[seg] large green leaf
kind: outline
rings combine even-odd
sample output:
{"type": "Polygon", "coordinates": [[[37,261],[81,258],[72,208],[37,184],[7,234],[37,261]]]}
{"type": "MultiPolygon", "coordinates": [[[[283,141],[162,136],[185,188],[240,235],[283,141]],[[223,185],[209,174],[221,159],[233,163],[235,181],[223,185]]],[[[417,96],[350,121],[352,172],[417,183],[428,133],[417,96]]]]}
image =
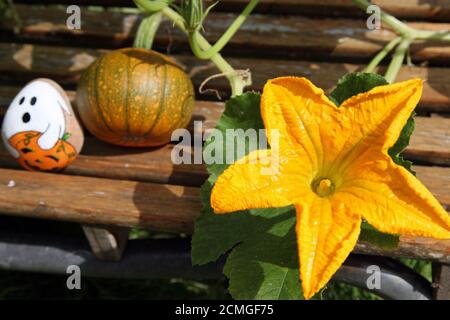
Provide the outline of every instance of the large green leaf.
{"type": "MultiPolygon", "coordinates": [[[[208,180],[202,187],[201,195],[204,207],[195,224],[195,230],[192,241],[192,259],[194,264],[203,264],[217,260],[222,255],[238,244],[252,239],[267,228],[266,224],[261,225],[262,221],[270,221],[270,218],[286,213],[286,210],[293,212],[293,208],[248,210],[225,215],[218,215],[214,214],[209,201],[210,194],[212,186],[211,181],[208,180]]],[[[274,220],[268,223],[274,223],[277,221],[274,220]]]]}
{"type": "Polygon", "coordinates": [[[235,299],[302,299],[299,277],[297,249],[295,231],[295,216],[293,210],[287,208],[284,213],[279,214],[270,219],[262,217],[257,220],[259,232],[252,235],[251,241],[245,241],[234,249],[228,257],[224,270],[225,275],[230,279],[229,291],[235,299]]]}
{"type": "MultiPolygon", "coordinates": [[[[260,93],[246,93],[242,95],[231,99],[226,102],[225,109],[215,128],[221,133],[222,141],[216,140],[214,136],[212,136],[205,141],[203,156],[205,163],[212,163],[207,166],[207,169],[210,175],[210,181],[214,182],[217,178],[229,164],[215,163],[212,158],[216,153],[208,151],[212,149],[223,151],[230,150],[225,148],[226,144],[226,130],[231,129],[235,130],[240,129],[244,131],[251,129],[259,130],[264,128],[263,122],[260,114],[260,110],[259,106],[260,102],[260,93]]],[[[237,135],[234,145],[241,143],[245,144],[246,148],[246,155],[250,150],[248,142],[243,135],[237,135]]],[[[223,154],[224,160],[227,155],[223,154]]],[[[236,149],[232,151],[236,153],[236,149]]]]}

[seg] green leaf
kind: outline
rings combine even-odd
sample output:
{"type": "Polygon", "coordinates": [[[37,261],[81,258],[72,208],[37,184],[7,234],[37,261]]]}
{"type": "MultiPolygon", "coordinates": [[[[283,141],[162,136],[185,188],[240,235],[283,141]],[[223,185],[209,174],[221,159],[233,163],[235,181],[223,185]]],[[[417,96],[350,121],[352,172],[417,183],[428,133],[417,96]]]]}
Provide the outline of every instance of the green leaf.
{"type": "Polygon", "coordinates": [[[302,299],[301,288],[299,279],[298,260],[295,230],[295,215],[292,208],[285,208],[285,212],[269,219],[261,216],[253,222],[258,224],[258,232],[252,235],[252,237],[235,248],[228,257],[224,270],[225,275],[230,279],[229,291],[235,299],[302,299]]]}
{"type": "Polygon", "coordinates": [[[226,261],[224,273],[229,279],[229,292],[236,299],[302,299],[299,277],[296,240],[294,228],[295,224],[295,211],[293,207],[251,210],[224,215],[218,215],[214,214],[209,204],[211,185],[209,181],[202,187],[202,195],[209,198],[196,223],[192,244],[192,260],[194,264],[204,264],[216,260],[222,255],[231,251],[226,261]]]}
{"type": "Polygon", "coordinates": [[[257,224],[254,224],[254,217],[249,211],[235,213],[227,215],[218,215],[214,214],[209,201],[210,193],[212,186],[211,182],[207,181],[202,187],[201,194],[204,207],[195,224],[195,230],[192,241],[192,260],[194,264],[203,264],[217,260],[222,255],[226,253],[239,243],[253,237],[256,231],[257,224]]]}
{"type": "Polygon", "coordinates": [[[359,241],[363,242],[367,242],[377,246],[377,247],[385,249],[394,249],[398,246],[399,242],[399,236],[381,233],[372,226],[365,221],[363,221],[361,225],[361,232],[359,237],[359,241]]]}
{"type": "MultiPolygon", "coordinates": [[[[260,94],[258,93],[250,92],[231,99],[226,102],[225,109],[215,128],[221,132],[222,139],[222,146],[219,145],[220,141],[215,141],[214,137],[208,138],[205,143],[203,156],[206,163],[213,163],[207,166],[207,169],[211,176],[212,182],[214,182],[217,178],[226,168],[230,164],[216,164],[211,157],[216,154],[207,152],[211,147],[216,147],[217,150],[226,150],[226,129],[241,129],[245,131],[249,129],[261,130],[265,128],[260,113],[260,94]]],[[[245,143],[246,149],[246,154],[251,151],[248,144],[248,141],[245,140],[245,136],[240,135],[236,137],[235,144],[245,143]]],[[[226,158],[227,154],[223,154],[224,158],[226,158]]],[[[259,145],[259,139],[257,141],[259,145]]]]}
{"type": "Polygon", "coordinates": [[[414,111],[408,120],[406,124],[403,128],[397,141],[388,151],[388,153],[395,163],[404,167],[408,170],[415,175],[415,173],[412,169],[412,162],[408,160],[405,160],[401,154],[405,148],[409,145],[410,138],[415,128],[415,123],[414,119],[415,113],[414,111]]]}
{"type": "Polygon", "coordinates": [[[383,77],[377,74],[371,73],[363,73],[358,72],[347,74],[340,78],[337,85],[330,95],[331,100],[338,106],[342,104],[346,100],[355,95],[366,92],[377,86],[383,85],[387,85],[388,83],[383,77]]]}
{"type": "MultiPolygon", "coordinates": [[[[282,208],[250,210],[224,215],[215,215],[210,205],[210,195],[213,183],[229,164],[213,164],[207,166],[210,177],[206,183],[202,186],[201,195],[204,207],[195,224],[195,230],[192,240],[192,260],[194,264],[203,264],[217,260],[221,256],[231,251],[227,259],[224,272],[230,281],[230,293],[237,299],[300,299],[301,295],[295,234],[294,230],[295,218],[295,211],[291,206],[282,208]]],[[[207,148],[216,147],[221,150],[225,150],[226,138],[226,129],[264,129],[260,113],[260,95],[256,93],[248,93],[229,100],[226,104],[224,112],[216,127],[225,136],[222,141],[212,137],[207,140],[204,147],[204,158],[206,162],[217,154],[206,152],[207,148]]],[[[235,138],[235,143],[245,143],[246,154],[252,150],[244,136],[240,135],[235,138]]]]}

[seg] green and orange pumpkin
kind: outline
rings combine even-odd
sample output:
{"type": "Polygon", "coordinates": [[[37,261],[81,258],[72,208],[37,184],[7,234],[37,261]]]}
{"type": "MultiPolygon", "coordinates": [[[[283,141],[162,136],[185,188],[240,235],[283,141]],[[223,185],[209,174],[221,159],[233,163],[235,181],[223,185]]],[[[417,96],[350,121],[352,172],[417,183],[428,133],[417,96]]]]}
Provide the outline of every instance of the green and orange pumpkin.
{"type": "Polygon", "coordinates": [[[86,128],[95,136],[101,140],[117,145],[138,147],[157,146],[169,143],[173,130],[186,127],[191,119],[194,105],[194,91],[192,83],[188,76],[175,61],[164,55],[151,50],[132,48],[126,48],[107,53],[101,56],[86,69],[79,82],[77,90],[77,103],[79,114],[86,128]]]}

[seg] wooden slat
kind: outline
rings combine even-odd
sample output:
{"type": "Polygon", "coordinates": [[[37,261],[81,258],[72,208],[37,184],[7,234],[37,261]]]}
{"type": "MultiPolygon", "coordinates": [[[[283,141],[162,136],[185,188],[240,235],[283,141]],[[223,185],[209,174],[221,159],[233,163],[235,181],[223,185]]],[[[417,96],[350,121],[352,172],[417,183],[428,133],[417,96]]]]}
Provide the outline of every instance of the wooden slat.
{"type": "Polygon", "coordinates": [[[449,263],[450,261],[450,240],[438,240],[429,238],[425,238],[405,236],[401,236],[399,246],[393,250],[382,249],[369,243],[358,243],[355,248],[354,252],[358,253],[396,257],[416,258],[433,261],[439,261],[449,263]]]}
{"type": "MultiPolygon", "coordinates": [[[[337,58],[352,61],[356,59],[369,59],[396,35],[387,29],[368,31],[365,20],[339,19],[323,18],[319,20],[302,16],[292,16],[284,17],[256,14],[249,17],[247,21],[226,47],[224,53],[265,57],[329,59],[337,58]]],[[[19,5],[18,10],[23,22],[23,31],[15,39],[30,42],[61,44],[71,43],[78,46],[113,48],[131,45],[142,15],[106,11],[102,12],[85,10],[82,14],[82,30],[69,30],[66,25],[67,14],[64,8],[43,9],[37,6],[25,6],[19,5]]],[[[411,48],[411,54],[414,61],[427,61],[448,65],[450,61],[450,46],[438,44],[414,44],[411,48]]],[[[162,25],[155,40],[155,48],[164,49],[169,46],[173,52],[185,51],[188,45],[186,36],[172,26],[173,22],[165,21],[162,25]]],[[[218,39],[235,18],[235,14],[211,13],[205,23],[206,37],[212,41],[218,39]]],[[[450,23],[410,23],[414,27],[419,27],[425,30],[450,30],[450,23]]],[[[12,34],[12,25],[7,26],[1,29],[8,33],[12,34]]]]}
{"type": "MultiPolygon", "coordinates": [[[[0,43],[0,80],[9,83],[13,81],[22,83],[41,76],[47,76],[66,86],[74,86],[79,78],[80,74],[103,50],[97,50],[77,48],[57,47],[23,44],[14,44],[0,43]]],[[[234,58],[228,60],[236,69],[243,69],[250,68],[253,76],[253,85],[249,89],[260,90],[268,79],[278,76],[291,75],[308,77],[317,85],[325,89],[332,88],[339,78],[348,72],[362,70],[364,66],[353,64],[321,63],[315,62],[276,60],[234,58]]],[[[403,67],[399,74],[398,81],[417,77],[427,80],[424,85],[424,91],[418,111],[445,112],[450,112],[450,68],[437,68],[403,67]]],[[[186,67],[188,71],[198,70],[193,77],[194,84],[198,87],[205,78],[218,72],[212,67],[200,69],[198,67],[205,67],[209,64],[187,55],[176,55],[172,56],[186,67]]],[[[214,88],[223,94],[229,93],[229,85],[224,79],[212,81],[206,88],[214,88]]]]}
{"type": "Polygon", "coordinates": [[[58,220],[72,221],[92,224],[115,225],[148,228],[158,230],[176,232],[190,232],[195,218],[201,207],[198,188],[182,186],[157,184],[71,176],[59,174],[32,173],[16,170],[0,169],[0,213],[21,216],[27,216],[58,220]],[[14,181],[14,187],[10,187],[10,181],[14,181]]]}
{"type": "MultiPolygon", "coordinates": [[[[171,152],[175,146],[169,145],[158,148],[139,149],[123,148],[104,143],[88,135],[81,156],[67,169],[66,173],[77,175],[96,176],[108,178],[199,186],[204,181],[206,174],[203,165],[193,164],[173,165],[171,161],[171,152]]],[[[450,118],[424,117],[417,116],[416,121],[416,128],[405,154],[407,158],[424,163],[450,165],[450,118]]],[[[193,120],[203,121],[203,130],[214,128],[223,110],[223,103],[197,101],[194,111],[193,120]]],[[[0,115],[20,88],[16,87],[0,87],[0,115]]],[[[18,168],[17,164],[1,146],[0,149],[0,167],[18,168]]],[[[76,105],[74,99],[75,91],[66,91],[76,111],[76,105]]],[[[194,130],[192,121],[189,129],[194,130]]]]}
{"type": "MultiPolygon", "coordinates": [[[[195,219],[201,207],[199,196],[199,189],[187,187],[83,177],[73,177],[59,174],[32,173],[16,170],[0,169],[0,212],[4,214],[87,223],[96,223],[121,226],[149,228],[153,230],[191,233],[195,219]],[[14,187],[11,187],[10,181],[14,181],[14,187]]],[[[450,262],[450,240],[444,241],[430,239],[407,237],[402,237],[399,247],[394,250],[385,250],[362,243],[358,244],[356,251],[375,254],[421,258],[445,262],[450,262]]],[[[418,175],[444,205],[449,206],[450,202],[450,168],[441,168],[417,167],[418,175]]]]}
{"type": "MultiPolygon", "coordinates": [[[[366,17],[365,13],[360,9],[356,8],[350,0],[261,0],[257,8],[258,12],[273,13],[299,14],[306,15],[329,16],[366,17]]],[[[384,10],[400,18],[433,20],[438,21],[450,21],[450,3],[446,0],[439,0],[435,1],[425,0],[399,0],[395,1],[389,0],[372,0],[372,3],[379,5],[384,10]]],[[[238,11],[242,9],[247,2],[246,0],[220,0],[218,10],[238,11]]]]}
{"type": "Polygon", "coordinates": [[[435,196],[440,202],[447,211],[450,211],[450,168],[446,167],[417,166],[412,167],[417,172],[417,177],[435,196]]]}
{"type": "MultiPolygon", "coordinates": [[[[261,0],[253,12],[268,13],[297,14],[323,16],[334,16],[365,17],[364,12],[358,9],[348,0],[261,0]]],[[[382,7],[384,10],[393,14],[399,18],[418,19],[441,21],[450,21],[450,3],[446,0],[439,0],[435,1],[427,0],[373,0],[372,2],[382,7]]],[[[248,0],[220,0],[214,11],[224,11],[237,12],[243,9],[248,0]]],[[[83,5],[116,6],[133,6],[132,0],[79,0],[76,4],[83,5]]],[[[73,4],[73,0],[16,0],[17,3],[34,4],[73,4]]],[[[217,1],[211,0],[205,2],[208,5],[217,1]]]]}
{"type": "Polygon", "coordinates": [[[450,165],[450,118],[445,118],[433,117],[429,118],[425,117],[416,117],[416,129],[411,138],[410,144],[405,154],[405,156],[412,160],[425,161],[437,164],[446,165],[450,165]]]}
{"type": "MultiPolygon", "coordinates": [[[[186,185],[190,186],[200,186],[207,177],[206,171],[203,164],[188,164],[174,165],[171,161],[171,153],[174,146],[169,145],[156,149],[137,149],[123,148],[103,143],[92,137],[87,137],[82,153],[73,164],[66,169],[65,174],[125,180],[186,185]]],[[[447,155],[449,148],[445,149],[445,142],[439,147],[441,151],[436,154],[437,142],[432,143],[430,150],[426,146],[418,148],[415,144],[421,144],[423,140],[414,136],[425,128],[419,123],[410,145],[404,154],[407,159],[435,164],[448,164],[449,159],[447,155]]],[[[0,166],[6,168],[19,168],[18,163],[0,145],[0,166]]]]}
{"type": "MultiPolygon", "coordinates": [[[[188,164],[174,165],[171,161],[171,152],[174,145],[169,145],[156,149],[137,149],[123,148],[103,143],[92,137],[87,137],[85,146],[82,151],[82,153],[64,172],[65,174],[83,176],[108,178],[113,179],[172,184],[177,184],[189,186],[199,186],[203,183],[207,176],[204,166],[200,164],[188,164]]],[[[20,168],[17,162],[11,158],[4,148],[0,145],[0,167],[17,169],[20,168]]]]}

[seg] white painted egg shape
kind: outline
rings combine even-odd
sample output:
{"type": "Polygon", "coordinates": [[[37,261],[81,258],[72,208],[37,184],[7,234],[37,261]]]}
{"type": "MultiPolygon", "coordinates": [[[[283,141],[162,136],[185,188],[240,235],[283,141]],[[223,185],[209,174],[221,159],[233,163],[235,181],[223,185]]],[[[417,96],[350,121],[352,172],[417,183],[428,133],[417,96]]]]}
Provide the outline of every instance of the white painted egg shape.
{"type": "Polygon", "coordinates": [[[5,114],[1,130],[1,136],[7,150],[26,169],[32,171],[45,171],[56,172],[64,169],[75,159],[81,150],[84,140],[83,132],[74,112],[67,94],[57,83],[49,79],[39,78],[27,84],[13,99],[5,114]]]}

